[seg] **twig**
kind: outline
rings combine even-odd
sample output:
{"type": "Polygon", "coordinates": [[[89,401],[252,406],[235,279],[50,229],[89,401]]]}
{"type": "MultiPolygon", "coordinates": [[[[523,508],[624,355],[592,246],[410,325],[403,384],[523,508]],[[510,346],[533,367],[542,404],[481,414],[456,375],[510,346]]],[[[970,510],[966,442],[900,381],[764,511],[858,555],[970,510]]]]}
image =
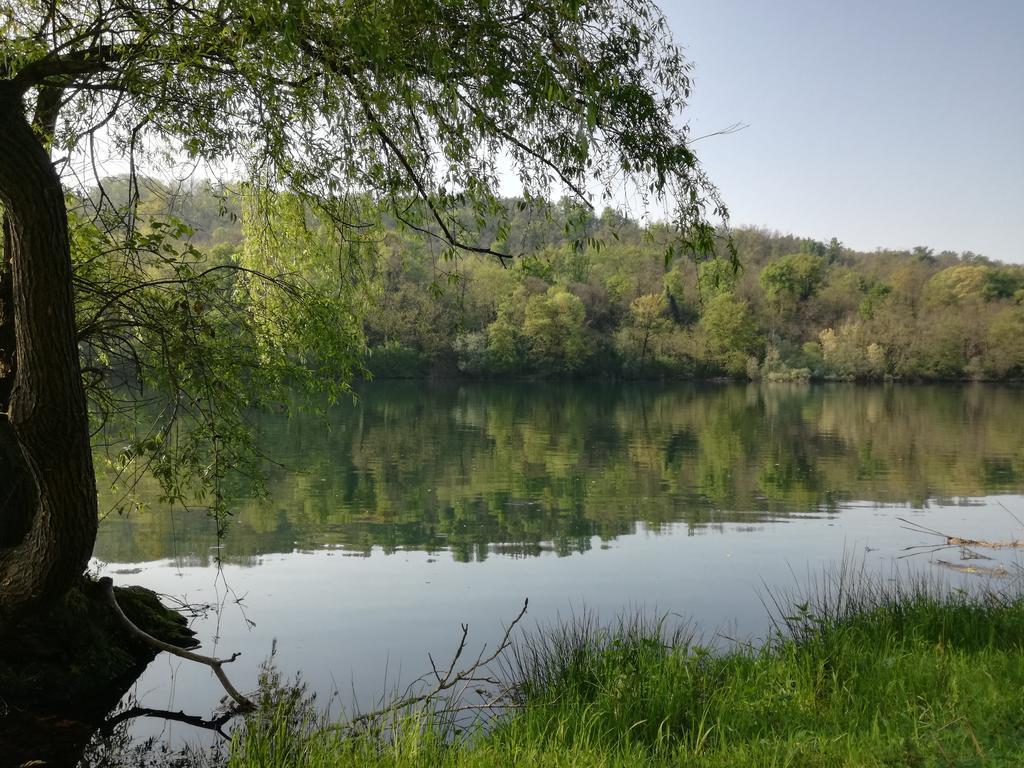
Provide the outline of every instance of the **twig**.
{"type": "Polygon", "coordinates": [[[905,524],[903,527],[907,530],[911,530],[917,532],[927,533],[945,538],[946,534],[901,517],[896,517],[897,520],[905,524]]]}
{"type": "MultiPolygon", "coordinates": [[[[939,544],[937,545],[923,545],[906,547],[900,550],[908,554],[901,555],[896,559],[904,559],[922,554],[927,554],[932,555],[943,550],[954,548],[959,545],[947,544],[939,544]]],[[[974,559],[991,560],[994,558],[963,546],[959,546],[962,559],[974,559]]]]}
{"type": "Polygon", "coordinates": [[[999,506],[1008,514],[1020,525],[1024,528],[1024,521],[1010,510],[1005,504],[998,500],[996,500],[996,504],[999,506]]]}
{"type": "MultiPolygon", "coordinates": [[[[459,685],[467,686],[471,683],[483,683],[496,686],[500,682],[492,676],[478,675],[511,646],[511,634],[527,612],[528,597],[515,619],[508,625],[500,642],[493,652],[485,658],[486,645],[471,664],[460,671],[455,670],[465,648],[468,634],[468,624],[461,624],[462,633],[459,644],[446,671],[441,675],[433,659],[429,656],[433,675],[437,682],[429,691],[418,694],[409,694],[416,682],[406,689],[408,695],[377,710],[360,715],[346,722],[332,727],[334,729],[349,729],[417,704],[432,700],[441,694],[459,685]]],[[[500,695],[492,699],[490,704],[456,707],[451,711],[459,711],[472,708],[483,708],[508,705],[499,705],[500,695]]]]}
{"type": "Polygon", "coordinates": [[[757,647],[752,643],[748,641],[733,637],[732,637],[721,632],[717,632],[716,636],[729,641],[735,644],[744,646],[752,650],[757,650],[757,647]]]}
{"type": "Polygon", "coordinates": [[[210,667],[230,697],[238,704],[240,711],[251,711],[256,708],[252,701],[239,692],[230,682],[223,670],[223,665],[235,661],[241,654],[237,652],[227,659],[219,659],[198,654],[160,640],[150,635],[135,625],[125,614],[117,602],[113,587],[113,581],[108,577],[103,577],[98,582],[114,611],[130,634],[155,649],[210,667]]]}

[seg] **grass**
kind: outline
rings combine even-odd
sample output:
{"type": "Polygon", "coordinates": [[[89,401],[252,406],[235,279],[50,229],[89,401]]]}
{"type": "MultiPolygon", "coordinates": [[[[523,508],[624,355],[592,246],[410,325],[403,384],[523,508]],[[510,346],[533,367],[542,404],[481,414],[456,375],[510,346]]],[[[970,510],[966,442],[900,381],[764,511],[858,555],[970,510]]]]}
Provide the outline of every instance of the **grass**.
{"type": "Polygon", "coordinates": [[[427,713],[407,715],[383,737],[374,733],[353,737],[325,727],[297,697],[286,697],[237,735],[228,756],[230,768],[323,768],[339,766],[480,766],[723,766],[1024,766],[1024,601],[1019,594],[943,592],[922,582],[895,584],[841,575],[799,600],[772,598],[777,624],[772,638],[759,649],[739,644],[725,652],[710,652],[685,632],[667,633],[663,625],[634,620],[603,630],[587,617],[521,641],[507,663],[521,707],[489,729],[455,735],[448,718],[427,713]]]}

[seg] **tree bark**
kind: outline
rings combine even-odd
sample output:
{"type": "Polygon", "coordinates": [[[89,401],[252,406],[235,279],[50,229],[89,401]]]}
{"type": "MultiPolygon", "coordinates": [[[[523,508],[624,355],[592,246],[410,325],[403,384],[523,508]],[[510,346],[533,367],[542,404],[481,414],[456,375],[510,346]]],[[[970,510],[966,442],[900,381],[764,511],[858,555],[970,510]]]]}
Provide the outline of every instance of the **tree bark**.
{"type": "MultiPolygon", "coordinates": [[[[22,541],[30,528],[35,506],[34,488],[26,465],[9,421],[4,416],[0,416],[0,496],[0,550],[16,546],[22,541]]],[[[0,413],[6,414],[9,407],[16,369],[12,278],[10,267],[10,229],[7,217],[3,215],[3,257],[0,261],[0,413]]]]}
{"type": "Polygon", "coordinates": [[[19,446],[8,421],[4,418],[0,418],[0,553],[21,543],[30,529],[34,517],[35,499],[33,483],[19,446]]]}
{"type": "Polygon", "coordinates": [[[16,364],[15,353],[14,312],[13,290],[10,257],[13,249],[11,241],[11,230],[8,218],[5,213],[1,216],[3,236],[3,256],[0,260],[0,411],[7,413],[13,386],[16,364]]]}
{"type": "Polygon", "coordinates": [[[21,496],[32,504],[30,515],[0,506],[0,516],[32,519],[19,543],[0,550],[0,624],[15,620],[66,592],[86,568],[93,549],[97,527],[97,503],[85,396],[82,384],[76,339],[68,224],[62,185],[48,154],[24,114],[21,94],[0,82],[0,199],[6,216],[5,254],[10,266],[10,293],[14,322],[14,375],[6,416],[12,437],[22,457],[32,492],[21,496]]]}

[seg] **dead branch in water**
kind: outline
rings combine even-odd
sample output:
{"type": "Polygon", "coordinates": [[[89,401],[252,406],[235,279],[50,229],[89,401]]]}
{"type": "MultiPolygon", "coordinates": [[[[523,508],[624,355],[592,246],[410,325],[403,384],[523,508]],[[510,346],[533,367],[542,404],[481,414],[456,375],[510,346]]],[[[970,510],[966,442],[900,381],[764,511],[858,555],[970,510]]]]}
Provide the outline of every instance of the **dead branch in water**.
{"type": "Polygon", "coordinates": [[[1002,566],[989,567],[983,566],[959,564],[937,559],[935,563],[940,566],[960,573],[971,574],[976,574],[1002,578],[1010,575],[1010,571],[1002,566]]]}
{"type": "Polygon", "coordinates": [[[990,541],[957,537],[926,527],[903,518],[897,518],[900,522],[905,523],[904,528],[915,532],[942,537],[945,541],[945,546],[979,547],[981,548],[994,549],[1024,548],[1024,540],[990,541]]]}
{"type": "Polygon", "coordinates": [[[993,549],[1016,548],[1024,548],[1024,540],[994,541],[967,539],[950,536],[946,537],[947,544],[954,546],[972,546],[993,549]]]}
{"type": "Polygon", "coordinates": [[[104,577],[97,581],[118,618],[132,636],[153,648],[198,663],[211,667],[214,673],[227,693],[237,704],[241,712],[253,711],[256,705],[233,686],[223,670],[223,665],[235,661],[241,653],[236,653],[227,659],[219,659],[195,653],[157,639],[136,626],[124,613],[117,601],[113,588],[113,581],[108,577],[104,577]]]}

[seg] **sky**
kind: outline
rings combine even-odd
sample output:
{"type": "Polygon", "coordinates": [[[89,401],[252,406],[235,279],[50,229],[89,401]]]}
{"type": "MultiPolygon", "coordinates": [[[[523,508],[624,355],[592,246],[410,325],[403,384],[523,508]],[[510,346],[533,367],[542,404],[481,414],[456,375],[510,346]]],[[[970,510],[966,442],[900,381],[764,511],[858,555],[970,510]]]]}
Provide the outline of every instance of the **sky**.
{"type": "Polygon", "coordinates": [[[833,236],[855,249],[930,247],[936,250],[971,251],[1004,261],[1024,263],[1024,21],[1024,0],[861,0],[855,3],[827,0],[659,0],[675,36],[693,63],[694,92],[686,114],[695,137],[741,122],[748,127],[730,135],[706,138],[694,146],[729,207],[733,226],[752,225],[827,241],[833,236]]]}

